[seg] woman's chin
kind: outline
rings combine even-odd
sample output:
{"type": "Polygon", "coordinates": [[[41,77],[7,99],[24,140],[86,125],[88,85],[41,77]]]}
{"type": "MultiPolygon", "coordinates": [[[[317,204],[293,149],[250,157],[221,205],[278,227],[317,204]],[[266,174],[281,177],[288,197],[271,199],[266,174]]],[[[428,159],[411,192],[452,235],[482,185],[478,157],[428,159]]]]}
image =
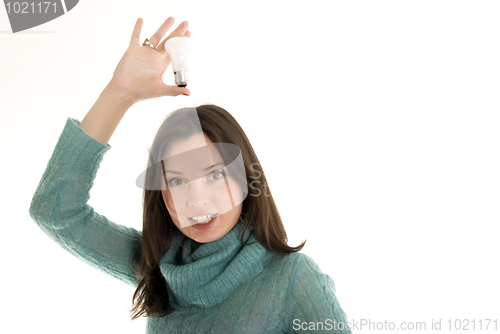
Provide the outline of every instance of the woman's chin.
{"type": "Polygon", "coordinates": [[[195,229],[191,227],[190,235],[189,237],[195,241],[199,243],[206,243],[218,240],[219,239],[224,236],[227,232],[224,228],[218,227],[212,227],[211,229],[204,231],[195,230],[195,229]]]}

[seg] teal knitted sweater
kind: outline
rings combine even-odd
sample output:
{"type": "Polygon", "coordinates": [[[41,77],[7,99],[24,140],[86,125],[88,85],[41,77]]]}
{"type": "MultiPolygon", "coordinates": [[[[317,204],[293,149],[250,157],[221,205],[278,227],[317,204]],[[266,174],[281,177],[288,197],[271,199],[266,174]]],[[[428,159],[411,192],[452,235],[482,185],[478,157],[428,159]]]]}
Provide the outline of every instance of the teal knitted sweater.
{"type": "MultiPolygon", "coordinates": [[[[232,230],[218,240],[207,243],[199,243],[187,237],[178,230],[174,232],[172,245],[161,259],[160,270],[165,278],[170,303],[176,310],[167,316],[147,319],[146,333],[290,333],[303,332],[352,333],[347,329],[338,329],[347,324],[347,318],[337,299],[333,280],[321,271],[317,264],[308,256],[303,253],[280,255],[271,252],[258,242],[252,230],[247,230],[244,236],[245,243],[257,242],[244,246],[240,240],[243,224],[237,223],[232,230]]],[[[47,235],[74,256],[127,284],[137,288],[138,282],[133,268],[139,268],[139,260],[132,255],[141,250],[141,231],[114,223],[87,204],[96,174],[104,155],[111,147],[92,138],[79,127],[79,120],[68,118],[34,195],[29,210],[30,216],[47,235]]]]}

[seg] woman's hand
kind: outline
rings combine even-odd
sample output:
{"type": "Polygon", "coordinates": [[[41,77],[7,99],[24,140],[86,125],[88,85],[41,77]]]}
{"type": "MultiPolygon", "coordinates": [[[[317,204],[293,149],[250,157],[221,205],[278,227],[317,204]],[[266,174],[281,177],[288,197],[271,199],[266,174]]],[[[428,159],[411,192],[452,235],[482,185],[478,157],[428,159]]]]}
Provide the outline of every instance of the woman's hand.
{"type": "Polygon", "coordinates": [[[190,91],[184,87],[179,87],[175,85],[165,85],[162,80],[162,76],[171,62],[171,60],[164,47],[165,41],[172,37],[179,36],[183,36],[190,37],[187,21],[182,22],[169,36],[162,41],[163,37],[175,22],[174,18],[169,17],[149,40],[152,45],[157,47],[154,49],[147,45],[143,46],[140,40],[140,35],[143,23],[143,19],[139,17],[134,28],[129,46],[116,68],[109,84],[110,89],[115,91],[127,101],[132,104],[142,100],[164,96],[190,95],[190,91]]]}

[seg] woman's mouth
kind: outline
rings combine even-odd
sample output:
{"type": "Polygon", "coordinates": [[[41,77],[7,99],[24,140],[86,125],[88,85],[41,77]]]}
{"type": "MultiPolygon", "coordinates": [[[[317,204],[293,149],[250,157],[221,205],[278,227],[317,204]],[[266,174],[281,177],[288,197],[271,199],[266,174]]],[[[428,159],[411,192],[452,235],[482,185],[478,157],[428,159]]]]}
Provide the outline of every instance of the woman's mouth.
{"type": "Polygon", "coordinates": [[[217,214],[212,214],[214,215],[210,215],[196,216],[188,219],[192,224],[191,226],[196,229],[199,230],[205,230],[209,229],[216,223],[218,216],[217,214]]]}

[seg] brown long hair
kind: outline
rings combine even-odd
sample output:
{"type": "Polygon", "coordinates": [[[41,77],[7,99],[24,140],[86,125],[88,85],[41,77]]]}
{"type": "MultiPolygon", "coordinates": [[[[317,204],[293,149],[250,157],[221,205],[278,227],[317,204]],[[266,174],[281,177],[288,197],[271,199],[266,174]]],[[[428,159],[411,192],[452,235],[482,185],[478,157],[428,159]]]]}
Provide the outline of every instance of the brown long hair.
{"type": "MultiPolygon", "coordinates": [[[[153,142],[149,156],[149,165],[158,166],[154,158],[165,151],[173,138],[187,138],[196,133],[201,123],[202,130],[210,139],[214,143],[231,143],[240,148],[245,170],[248,186],[248,195],[242,203],[242,214],[246,223],[241,239],[243,244],[243,236],[251,221],[256,239],[267,249],[277,254],[286,254],[299,251],[304,247],[306,240],[296,247],[287,246],[287,235],[269,188],[265,189],[263,185],[267,185],[267,181],[258,159],[248,139],[243,130],[234,118],[224,109],[216,105],[209,104],[195,107],[199,120],[199,124],[187,121],[185,115],[187,108],[179,109],[168,115],[160,127],[153,142]]],[[[172,220],[166,207],[160,190],[143,190],[143,218],[142,243],[141,253],[136,253],[136,261],[140,256],[140,266],[136,273],[139,284],[133,296],[132,321],[142,315],[150,317],[161,317],[173,312],[174,308],[170,305],[164,277],[159,268],[160,260],[170,247],[172,240],[170,230],[177,229],[172,220]]],[[[147,173],[163,174],[154,168],[147,173]]]]}

